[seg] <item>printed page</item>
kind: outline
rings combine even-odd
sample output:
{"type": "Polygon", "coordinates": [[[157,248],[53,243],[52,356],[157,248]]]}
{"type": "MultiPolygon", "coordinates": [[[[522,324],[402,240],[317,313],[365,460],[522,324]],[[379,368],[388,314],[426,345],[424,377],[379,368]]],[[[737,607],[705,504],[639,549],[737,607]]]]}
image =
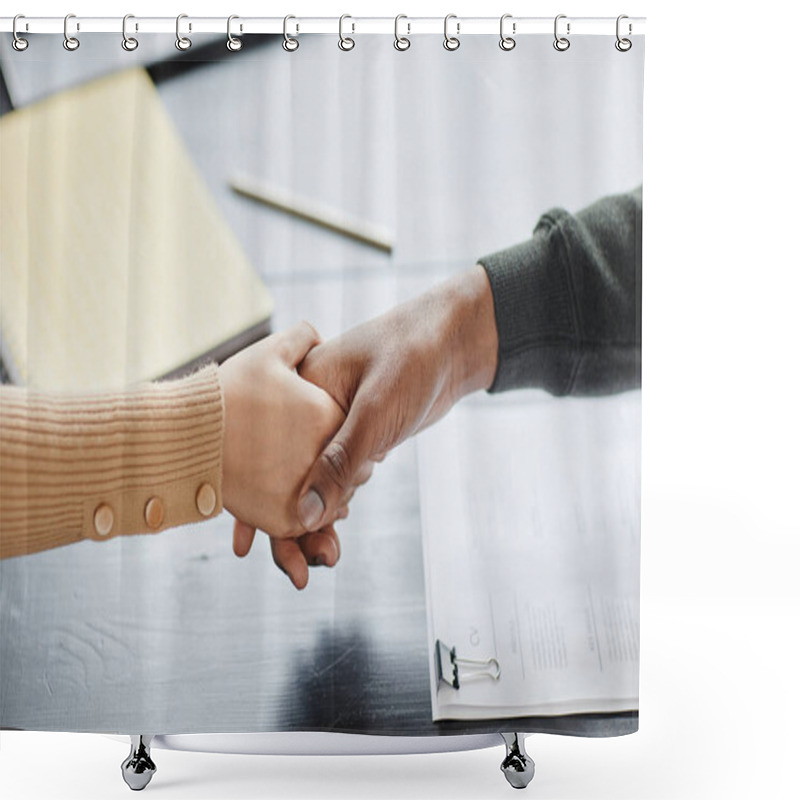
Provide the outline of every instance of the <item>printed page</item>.
{"type": "Polygon", "coordinates": [[[528,390],[499,397],[481,396],[462,404],[420,437],[419,451],[434,720],[621,711],[638,709],[641,395],[638,391],[605,398],[554,398],[528,390]],[[455,651],[458,658],[485,661],[494,657],[500,664],[500,678],[468,677],[469,667],[459,667],[460,689],[439,682],[433,654],[437,638],[455,651]]]}

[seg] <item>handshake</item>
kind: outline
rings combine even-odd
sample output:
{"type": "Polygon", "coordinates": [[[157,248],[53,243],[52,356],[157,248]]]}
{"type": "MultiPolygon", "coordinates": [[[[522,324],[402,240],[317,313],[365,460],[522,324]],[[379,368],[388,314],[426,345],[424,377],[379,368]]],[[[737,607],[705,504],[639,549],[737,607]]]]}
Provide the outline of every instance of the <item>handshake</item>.
{"type": "Polygon", "coordinates": [[[257,529],[269,534],[273,559],[299,590],[307,586],[309,566],[334,566],[340,557],[340,543],[333,524],[347,516],[349,501],[389,450],[443,416],[458,399],[468,393],[491,385],[496,368],[498,343],[491,289],[485,270],[481,266],[324,344],[312,326],[304,322],[259,342],[226,361],[219,369],[225,408],[223,447],[223,504],[235,518],[232,547],[239,557],[249,553],[257,529]]]}
{"type": "MultiPolygon", "coordinates": [[[[267,338],[234,356],[219,368],[220,383],[200,372],[189,390],[154,384],[135,395],[83,402],[28,395],[23,388],[0,386],[0,558],[23,555],[89,538],[104,540],[124,532],[152,532],[181,523],[180,513],[166,521],[160,499],[142,494],[147,482],[189,466],[216,464],[214,480],[219,487],[219,443],[222,439],[222,502],[235,518],[233,548],[240,557],[249,553],[257,529],[269,534],[274,560],[300,590],[308,583],[308,565],[335,566],[341,552],[334,524],[346,516],[350,500],[388,451],[442,417],[462,396],[479,389],[499,391],[530,386],[558,395],[598,395],[641,386],[641,187],[630,193],[603,198],[574,216],[556,208],[543,217],[529,241],[483,259],[481,264],[325,344],[307,322],[267,338]],[[191,418],[175,428],[189,391],[191,418]],[[139,404],[158,412],[150,420],[139,404]],[[198,434],[188,445],[184,440],[188,430],[198,434]],[[116,487],[116,507],[106,496],[116,487]],[[224,415],[218,414],[221,384],[224,415]]],[[[202,484],[191,507],[183,503],[184,522],[222,510],[211,484],[202,484]]]]}

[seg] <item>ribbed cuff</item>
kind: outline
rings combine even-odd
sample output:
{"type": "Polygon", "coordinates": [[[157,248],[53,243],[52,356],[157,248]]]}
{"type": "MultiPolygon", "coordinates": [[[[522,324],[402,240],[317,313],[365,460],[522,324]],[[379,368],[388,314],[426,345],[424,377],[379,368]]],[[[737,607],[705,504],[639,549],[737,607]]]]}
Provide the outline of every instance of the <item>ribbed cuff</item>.
{"type": "Polygon", "coordinates": [[[540,220],[531,240],[478,260],[486,271],[492,288],[499,343],[497,372],[490,393],[525,387],[542,388],[557,396],[569,392],[577,358],[576,333],[577,328],[571,296],[566,248],[558,228],[558,219],[565,211],[555,210],[540,220]]]}
{"type": "Polygon", "coordinates": [[[83,397],[43,395],[13,387],[3,387],[0,435],[2,458],[0,462],[0,557],[7,557],[49,549],[85,538],[107,539],[120,534],[150,532],[213,516],[222,510],[223,397],[217,368],[214,364],[182,380],[143,385],[124,392],[83,397]]]}

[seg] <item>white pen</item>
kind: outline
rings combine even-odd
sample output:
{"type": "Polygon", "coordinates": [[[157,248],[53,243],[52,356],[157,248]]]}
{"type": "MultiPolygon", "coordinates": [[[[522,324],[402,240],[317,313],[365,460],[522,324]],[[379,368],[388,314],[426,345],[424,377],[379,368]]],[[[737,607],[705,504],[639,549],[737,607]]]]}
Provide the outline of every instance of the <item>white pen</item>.
{"type": "Polygon", "coordinates": [[[228,184],[238,194],[321,226],[340,234],[374,247],[388,253],[392,251],[393,243],[387,230],[379,226],[349,217],[335,209],[305,198],[298,197],[278,187],[258,184],[239,178],[233,178],[228,184]]]}

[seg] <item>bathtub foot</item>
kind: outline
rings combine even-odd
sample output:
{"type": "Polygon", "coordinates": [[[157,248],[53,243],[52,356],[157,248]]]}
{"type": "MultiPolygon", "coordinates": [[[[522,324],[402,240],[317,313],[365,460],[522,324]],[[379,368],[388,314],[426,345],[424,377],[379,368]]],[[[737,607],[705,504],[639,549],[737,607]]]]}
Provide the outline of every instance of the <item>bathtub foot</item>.
{"type": "Polygon", "coordinates": [[[506,756],[501,765],[501,769],[510,785],[515,788],[522,789],[526,787],[534,777],[535,764],[525,750],[524,743],[524,734],[512,733],[502,733],[502,737],[506,746],[506,756]]]}
{"type": "Polygon", "coordinates": [[[145,788],[149,783],[157,768],[150,756],[150,745],[153,735],[131,735],[131,750],[129,755],[121,765],[123,779],[132,790],[139,791],[145,788]]]}

